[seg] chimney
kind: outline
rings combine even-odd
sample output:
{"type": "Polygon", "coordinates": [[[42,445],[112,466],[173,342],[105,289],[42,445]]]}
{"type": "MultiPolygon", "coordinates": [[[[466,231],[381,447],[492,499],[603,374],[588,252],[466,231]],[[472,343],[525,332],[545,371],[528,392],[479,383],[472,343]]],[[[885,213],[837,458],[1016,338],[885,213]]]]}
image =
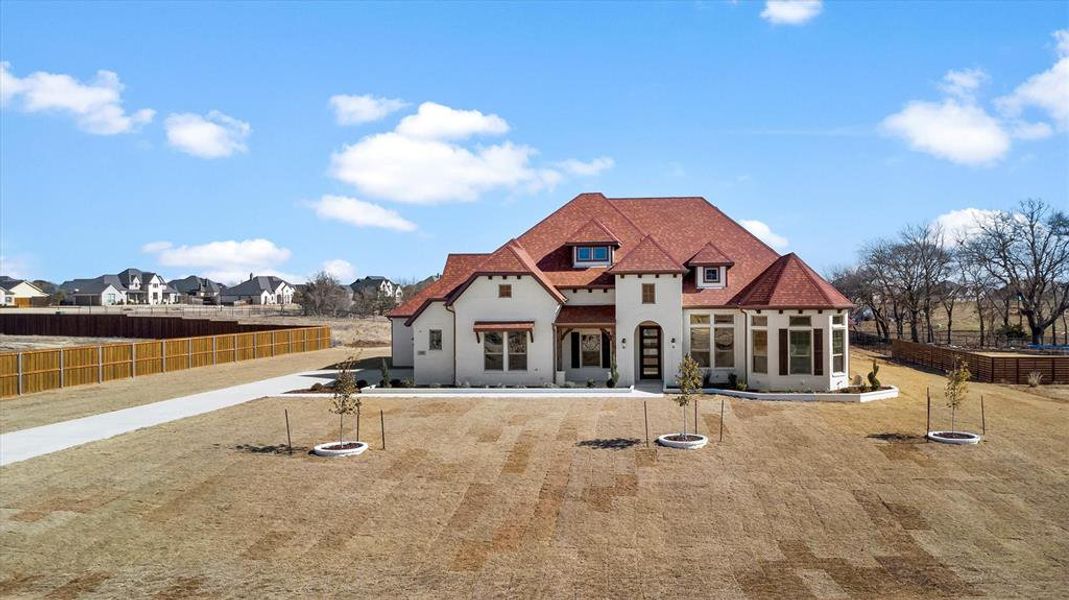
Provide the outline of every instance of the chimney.
{"type": "Polygon", "coordinates": [[[253,273],[250,272],[249,277],[250,282],[253,278],[253,273]]]}

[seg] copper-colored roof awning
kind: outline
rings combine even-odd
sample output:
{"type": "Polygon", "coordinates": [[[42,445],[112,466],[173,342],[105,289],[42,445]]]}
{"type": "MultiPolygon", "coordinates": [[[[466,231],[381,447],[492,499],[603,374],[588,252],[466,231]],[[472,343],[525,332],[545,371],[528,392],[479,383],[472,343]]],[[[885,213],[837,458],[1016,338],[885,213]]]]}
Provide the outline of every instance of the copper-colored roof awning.
{"type": "Polygon", "coordinates": [[[475,333],[477,341],[480,333],[495,332],[523,331],[528,333],[533,341],[534,322],[530,321],[512,321],[508,322],[494,321],[478,321],[474,323],[473,329],[475,333]]]}
{"type": "Polygon", "coordinates": [[[475,332],[496,331],[528,331],[534,329],[534,322],[530,321],[502,322],[492,321],[476,321],[473,328],[475,332]]]}
{"type": "Polygon", "coordinates": [[[590,306],[563,306],[559,312],[554,324],[559,327],[603,327],[615,325],[615,305],[592,305],[590,306]]]}

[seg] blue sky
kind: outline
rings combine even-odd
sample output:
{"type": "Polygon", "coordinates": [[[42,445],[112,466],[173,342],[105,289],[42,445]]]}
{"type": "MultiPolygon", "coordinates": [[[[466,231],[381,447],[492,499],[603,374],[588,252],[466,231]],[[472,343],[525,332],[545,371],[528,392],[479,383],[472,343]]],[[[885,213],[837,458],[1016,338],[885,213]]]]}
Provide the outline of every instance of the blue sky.
{"type": "Polygon", "coordinates": [[[630,4],[57,4],[4,2],[0,9],[0,61],[4,61],[0,126],[0,249],[5,273],[62,281],[136,266],[176,277],[194,273],[233,278],[251,271],[303,276],[326,266],[343,277],[378,273],[402,279],[437,273],[447,252],[490,251],[584,190],[611,196],[701,195],[820,270],[851,261],[860,243],[912,223],[939,219],[952,226],[970,209],[1006,209],[1025,197],[1040,197],[1061,208],[1069,205],[1069,4],[1059,2],[907,3],[819,2],[798,6],[745,2],[630,4]]]}

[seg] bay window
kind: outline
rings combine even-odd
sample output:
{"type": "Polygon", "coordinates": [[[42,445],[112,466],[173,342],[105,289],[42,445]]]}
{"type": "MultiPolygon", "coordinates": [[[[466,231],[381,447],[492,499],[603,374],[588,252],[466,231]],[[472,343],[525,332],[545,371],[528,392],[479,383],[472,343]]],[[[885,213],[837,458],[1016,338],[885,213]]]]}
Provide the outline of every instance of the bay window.
{"type": "Polygon", "coordinates": [[[812,371],[812,332],[809,330],[791,330],[789,333],[789,374],[810,374],[812,371]]]}
{"type": "Polygon", "coordinates": [[[768,331],[765,329],[753,329],[752,354],[752,371],[756,373],[768,374],[768,331]]]}
{"type": "Polygon", "coordinates": [[[833,373],[845,373],[845,336],[846,332],[845,328],[832,328],[832,369],[833,373]]]}

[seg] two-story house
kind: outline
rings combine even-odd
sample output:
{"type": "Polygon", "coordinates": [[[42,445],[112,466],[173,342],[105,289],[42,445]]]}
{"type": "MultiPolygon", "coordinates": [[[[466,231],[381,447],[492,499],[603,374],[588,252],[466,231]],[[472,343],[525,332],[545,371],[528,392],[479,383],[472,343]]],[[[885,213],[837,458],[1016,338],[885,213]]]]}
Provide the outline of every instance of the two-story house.
{"type": "Polygon", "coordinates": [[[228,304],[240,302],[265,305],[270,304],[291,304],[295,288],[283,279],[273,276],[255,276],[251,274],[249,279],[236,285],[225,288],[222,292],[221,299],[222,303],[228,304]]]}
{"type": "Polygon", "coordinates": [[[180,301],[187,303],[209,304],[216,305],[220,304],[222,294],[225,289],[224,285],[208,278],[192,275],[185,278],[168,281],[168,286],[178,292],[180,301]]]}
{"type": "Polygon", "coordinates": [[[368,276],[352,282],[349,287],[353,294],[353,300],[358,301],[362,299],[375,298],[392,298],[395,302],[400,303],[403,298],[402,286],[383,276],[368,276]]]}
{"type": "Polygon", "coordinates": [[[672,385],[682,357],[691,355],[714,382],[726,382],[732,374],[755,389],[831,391],[848,385],[847,317],[852,304],[793,253],[780,255],[703,198],[608,198],[599,193],[582,193],[518,237],[488,254],[449,254],[441,278],[391,312],[394,365],[413,367],[416,384],[539,385],[568,381],[604,383],[615,361],[621,386],[648,379],[672,385]]]}

